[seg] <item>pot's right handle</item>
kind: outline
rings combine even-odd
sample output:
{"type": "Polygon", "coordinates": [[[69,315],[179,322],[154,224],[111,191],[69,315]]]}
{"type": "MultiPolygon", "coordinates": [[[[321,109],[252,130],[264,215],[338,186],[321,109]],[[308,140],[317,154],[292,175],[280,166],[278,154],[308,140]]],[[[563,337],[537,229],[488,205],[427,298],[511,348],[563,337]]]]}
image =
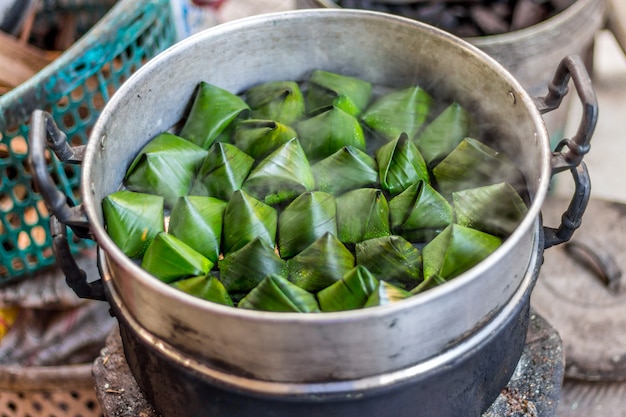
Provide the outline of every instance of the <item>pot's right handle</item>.
{"type": "Polygon", "coordinates": [[[552,155],[551,161],[552,175],[567,170],[571,171],[575,184],[575,191],[568,208],[562,217],[561,223],[558,228],[544,227],[544,248],[567,242],[581,223],[583,215],[590,197],[591,185],[586,165],[581,161],[590,148],[590,141],[596,126],[598,117],[598,105],[596,96],[591,84],[591,79],[581,58],[576,55],[571,55],[564,58],[560,63],[551,82],[548,87],[548,93],[545,97],[535,98],[535,104],[541,113],[549,112],[559,107],[563,99],[568,92],[568,82],[572,79],[582,106],[582,118],[575,136],[570,139],[565,138],[557,146],[552,155]]]}

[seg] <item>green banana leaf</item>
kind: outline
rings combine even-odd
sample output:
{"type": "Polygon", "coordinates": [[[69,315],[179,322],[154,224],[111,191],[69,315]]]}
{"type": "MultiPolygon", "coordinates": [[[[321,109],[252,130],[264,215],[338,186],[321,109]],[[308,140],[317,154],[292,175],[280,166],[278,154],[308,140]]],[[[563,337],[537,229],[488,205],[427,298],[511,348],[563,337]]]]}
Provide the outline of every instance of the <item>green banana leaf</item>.
{"type": "Polygon", "coordinates": [[[379,279],[392,283],[405,289],[412,289],[422,281],[422,256],[419,250],[405,239],[399,236],[394,235],[366,240],[356,244],[355,250],[356,260],[356,264],[364,266],[375,276],[379,279]]]}
{"type": "Polygon", "coordinates": [[[126,172],[125,185],[129,190],[139,192],[164,196],[166,207],[172,207],[178,198],[188,193],[197,168],[207,154],[205,150],[182,138],[170,133],[165,132],[158,135],[145,145],[133,161],[126,172]]]}
{"type": "Polygon", "coordinates": [[[475,229],[504,238],[508,236],[513,232],[529,209],[518,192],[508,183],[499,183],[492,185],[459,191],[452,194],[454,208],[458,224],[475,229]]]}
{"type": "Polygon", "coordinates": [[[378,286],[378,280],[363,265],[358,265],[346,273],[340,280],[318,292],[317,297],[321,311],[324,312],[329,312],[351,310],[362,308],[378,286]]]}
{"type": "Polygon", "coordinates": [[[226,130],[237,117],[245,115],[250,109],[247,103],[240,97],[230,92],[211,84],[204,82],[200,82],[198,86],[192,106],[189,114],[179,135],[204,149],[208,149],[220,134],[226,130]]]}
{"type": "Polygon", "coordinates": [[[412,242],[425,242],[433,238],[446,227],[454,221],[454,212],[450,203],[429,184],[423,181],[419,181],[409,187],[403,192],[389,201],[389,207],[392,231],[397,234],[412,242]]]}
{"type": "Polygon", "coordinates": [[[159,232],[148,247],[142,260],[141,266],[144,270],[165,282],[170,283],[180,279],[208,274],[214,265],[211,261],[177,238],[165,232],[159,232]]]}
{"type": "Polygon", "coordinates": [[[304,192],[311,191],[315,188],[315,181],[308,160],[298,139],[291,139],[260,162],[251,172],[243,185],[243,190],[258,199],[272,205],[281,203],[292,199],[304,192]]]}
{"type": "Polygon", "coordinates": [[[287,261],[287,265],[289,273],[289,280],[304,289],[314,293],[328,286],[341,279],[345,273],[352,269],[356,263],[353,255],[332,233],[326,233],[297,255],[287,261]]]}
{"type": "Polygon", "coordinates": [[[411,293],[390,283],[380,280],[378,286],[365,303],[364,307],[372,307],[391,304],[403,300],[413,295],[411,293]]]}
{"type": "Polygon", "coordinates": [[[372,85],[368,82],[357,78],[339,74],[315,69],[309,78],[306,96],[306,109],[310,113],[320,108],[333,105],[356,117],[367,107],[372,93],[372,85]]]}
{"type": "Polygon", "coordinates": [[[241,188],[244,181],[247,177],[254,163],[254,159],[233,145],[227,143],[217,142],[212,145],[202,163],[197,174],[190,191],[190,195],[205,196],[211,196],[225,201],[229,200],[233,192],[241,188]]]}
{"type": "Polygon", "coordinates": [[[271,247],[275,247],[275,243],[277,228],[277,221],[278,215],[276,209],[254,198],[241,189],[234,192],[224,212],[222,247],[222,251],[225,255],[240,249],[258,237],[271,247]]]}
{"type": "Polygon", "coordinates": [[[316,162],[331,155],[345,146],[352,146],[358,149],[365,151],[366,147],[364,132],[358,119],[335,106],[322,108],[312,114],[310,118],[304,119],[296,123],[294,127],[297,133],[303,149],[309,160],[316,162]]]}
{"type": "Polygon", "coordinates": [[[398,138],[387,143],[379,148],[375,154],[379,170],[379,176],[382,189],[388,192],[392,196],[399,194],[411,185],[421,180],[426,182],[430,182],[428,169],[424,160],[416,147],[412,144],[407,135],[403,133],[398,138]]]}
{"type": "Polygon", "coordinates": [[[270,246],[264,241],[258,238],[248,243],[240,249],[227,255],[217,263],[220,271],[220,278],[224,285],[230,293],[246,293],[252,289],[268,276],[273,274],[287,277],[287,263],[278,256],[273,247],[270,246]]]}
{"type": "Polygon", "coordinates": [[[221,239],[223,218],[227,202],[212,197],[186,196],[180,198],[171,210],[168,232],[184,242],[214,263],[218,261],[221,239]]]}
{"type": "Polygon", "coordinates": [[[315,191],[303,193],[290,203],[280,214],[278,218],[278,249],[282,258],[289,258],[296,255],[326,233],[337,234],[335,201],[332,195],[323,192],[315,191]]]}
{"type": "Polygon", "coordinates": [[[120,249],[130,258],[137,258],[142,256],[154,237],[160,232],[164,230],[164,201],[162,197],[155,195],[133,192],[124,190],[110,194],[102,200],[103,214],[108,234],[120,249]]]}
{"type": "Polygon", "coordinates": [[[233,302],[223,284],[215,277],[208,275],[206,276],[201,276],[193,277],[176,281],[170,284],[174,287],[193,296],[209,301],[229,306],[234,306],[233,302]]]}
{"type": "Polygon", "coordinates": [[[387,236],[391,234],[389,220],[389,208],[388,203],[382,191],[378,189],[370,188],[361,188],[355,190],[349,191],[336,198],[336,209],[338,236],[339,240],[343,243],[351,244],[377,237],[387,236]]]}
{"type": "Polygon", "coordinates": [[[245,94],[245,98],[252,110],[251,117],[257,119],[264,119],[277,121],[285,125],[289,125],[302,117],[305,111],[305,104],[303,96],[299,86],[296,82],[290,81],[272,81],[255,86],[248,89],[245,94]]]}
{"type": "Polygon", "coordinates": [[[433,101],[432,97],[424,90],[418,86],[415,86],[404,89],[393,91],[382,96],[372,103],[361,116],[363,122],[375,132],[389,140],[393,140],[399,137],[402,133],[406,133],[408,137],[412,139],[418,132],[425,122],[430,111],[433,101]]]}
{"type": "Polygon", "coordinates": [[[433,166],[448,155],[464,138],[468,136],[472,122],[469,114],[459,103],[452,103],[420,132],[413,140],[414,143],[429,166],[433,166]]]}
{"type": "Polygon", "coordinates": [[[424,282],[410,292],[415,293],[419,292],[458,276],[476,265],[496,250],[501,244],[502,240],[495,236],[470,228],[452,223],[422,249],[424,282]]]}
{"type": "Polygon", "coordinates": [[[241,308],[267,311],[282,312],[295,312],[312,313],[319,312],[319,307],[315,295],[308,292],[278,275],[273,274],[264,279],[239,302],[238,307],[241,308]]]}
{"type": "Polygon", "coordinates": [[[317,189],[334,195],[338,195],[349,190],[377,185],[378,177],[378,172],[376,162],[373,158],[364,152],[352,146],[345,146],[333,154],[311,166],[317,189]]]}
{"type": "Polygon", "coordinates": [[[238,148],[257,160],[263,159],[279,147],[292,139],[298,137],[294,129],[284,124],[270,120],[265,120],[251,119],[243,121],[237,125],[233,135],[233,142],[238,148]]]}
{"type": "Polygon", "coordinates": [[[515,186],[524,184],[523,176],[514,163],[508,156],[473,138],[464,138],[458,146],[439,163],[432,170],[439,191],[446,197],[451,197],[452,192],[504,182],[515,186]]]}

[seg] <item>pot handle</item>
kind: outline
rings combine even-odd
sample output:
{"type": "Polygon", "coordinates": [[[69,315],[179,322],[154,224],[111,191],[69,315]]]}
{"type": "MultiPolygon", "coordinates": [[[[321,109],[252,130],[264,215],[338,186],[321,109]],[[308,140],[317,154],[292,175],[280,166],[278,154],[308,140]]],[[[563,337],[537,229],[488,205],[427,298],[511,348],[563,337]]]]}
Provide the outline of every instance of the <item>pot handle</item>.
{"type": "Polygon", "coordinates": [[[544,227],[544,248],[567,242],[581,223],[583,215],[590,197],[591,185],[586,165],[581,161],[590,148],[590,143],[598,118],[598,105],[596,96],[591,84],[591,79],[581,58],[576,55],[571,55],[564,58],[558,66],[552,81],[548,86],[548,94],[544,97],[535,98],[535,103],[541,114],[546,113],[559,107],[563,99],[568,92],[568,82],[572,79],[582,106],[582,117],[576,134],[570,139],[565,138],[559,143],[552,154],[551,161],[552,175],[567,170],[571,171],[575,184],[575,192],[566,211],[562,217],[560,226],[556,228],[544,227]]]}
{"type": "Polygon", "coordinates": [[[78,266],[70,250],[67,235],[68,225],[77,237],[93,239],[87,218],[81,205],[76,206],[68,196],[57,188],[46,162],[46,145],[55,153],[61,162],[77,164],[82,162],[85,146],[71,147],[67,141],[67,136],[58,127],[49,113],[37,109],[32,115],[30,126],[29,140],[30,144],[29,161],[32,171],[33,179],[36,189],[42,197],[45,204],[50,214],[50,230],[52,238],[52,248],[58,265],[65,275],[67,284],[79,297],[98,300],[106,300],[101,279],[91,282],[87,281],[86,273],[78,266]]]}

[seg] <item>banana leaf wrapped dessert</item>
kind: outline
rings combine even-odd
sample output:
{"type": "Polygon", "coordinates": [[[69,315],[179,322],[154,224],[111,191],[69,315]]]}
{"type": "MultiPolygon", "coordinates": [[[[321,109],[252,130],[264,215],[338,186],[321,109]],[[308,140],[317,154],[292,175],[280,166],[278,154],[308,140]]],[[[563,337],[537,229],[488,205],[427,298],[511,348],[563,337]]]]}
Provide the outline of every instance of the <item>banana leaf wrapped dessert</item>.
{"type": "Polygon", "coordinates": [[[196,276],[208,274],[214,264],[208,259],[185,243],[172,235],[165,232],[159,232],[148,247],[142,259],[141,267],[164,282],[169,283],[181,279],[196,276]]]}
{"type": "Polygon", "coordinates": [[[375,159],[370,156],[366,153],[352,146],[345,146],[333,154],[311,166],[315,181],[316,187],[319,191],[323,191],[335,195],[357,188],[365,188],[371,186],[375,186],[378,181],[377,165],[375,159]]]}
{"type": "Polygon", "coordinates": [[[204,149],[208,149],[218,137],[230,127],[237,117],[250,111],[250,109],[247,103],[240,97],[228,91],[211,84],[205,82],[201,82],[198,87],[190,112],[179,135],[204,149]]]}
{"type": "Polygon", "coordinates": [[[231,144],[218,142],[212,145],[201,164],[189,193],[192,195],[203,196],[211,196],[225,201],[229,200],[233,192],[240,189],[244,181],[247,177],[254,163],[254,159],[238,148],[231,144]]]}
{"type": "Polygon", "coordinates": [[[287,261],[287,266],[289,274],[289,280],[301,287],[311,292],[316,292],[333,284],[342,278],[345,273],[352,269],[355,265],[355,258],[351,251],[344,245],[331,233],[326,233],[309,246],[292,258],[287,261]]]}
{"type": "Polygon", "coordinates": [[[418,150],[409,139],[407,135],[403,133],[397,139],[393,140],[378,148],[375,155],[379,170],[379,176],[382,189],[386,191],[392,196],[399,194],[411,185],[421,180],[422,181],[430,182],[428,169],[424,160],[418,150]]]}
{"type": "Polygon", "coordinates": [[[361,118],[367,126],[380,135],[388,140],[394,140],[404,133],[411,139],[417,134],[424,124],[430,112],[433,100],[429,93],[418,86],[412,86],[404,89],[393,91],[382,96],[369,106],[361,116],[361,118]]]}
{"type": "Polygon", "coordinates": [[[378,282],[378,286],[374,292],[370,295],[363,307],[372,307],[391,304],[406,299],[412,295],[410,292],[396,286],[388,282],[382,280],[378,282]]]}
{"type": "Polygon", "coordinates": [[[170,216],[169,227],[168,232],[184,242],[210,260],[215,264],[218,260],[220,253],[223,218],[227,203],[221,200],[210,197],[190,196],[184,196],[179,199],[172,209],[170,216]]]}
{"type": "Polygon", "coordinates": [[[468,135],[476,133],[469,113],[457,102],[440,102],[419,86],[373,91],[370,83],[325,71],[314,71],[308,80],[263,83],[236,95],[210,85],[200,85],[190,113],[179,135],[165,131],[149,142],[131,164],[123,185],[127,188],[103,199],[103,211],[111,237],[127,255],[136,259],[146,271],[171,286],[196,297],[238,308],[290,312],[341,311],[396,303],[456,277],[488,257],[513,232],[528,210],[520,190],[522,176],[508,155],[468,135]]]}
{"type": "Polygon", "coordinates": [[[412,140],[429,166],[433,166],[448,155],[462,140],[470,134],[472,121],[470,115],[460,104],[455,102],[451,104],[445,109],[412,140]]]}
{"type": "Polygon", "coordinates": [[[165,199],[165,204],[170,207],[174,205],[178,198],[185,195],[189,192],[197,168],[207,154],[205,150],[182,138],[170,133],[165,132],[158,135],[146,144],[128,168],[125,179],[125,186],[132,191],[160,195],[165,199]]]}
{"type": "Polygon", "coordinates": [[[171,283],[172,286],[182,291],[199,298],[209,301],[230,306],[234,305],[231,298],[223,284],[215,277],[208,275],[183,279],[171,283]]]}
{"type": "Polygon", "coordinates": [[[121,250],[130,258],[137,258],[142,256],[156,235],[164,230],[164,200],[162,196],[134,192],[124,190],[108,195],[103,201],[103,215],[105,219],[108,234],[121,250]]]}
{"type": "Polygon", "coordinates": [[[418,285],[422,280],[422,256],[419,250],[408,241],[400,236],[391,235],[367,240],[357,243],[355,248],[356,264],[366,267],[375,276],[388,282],[392,283],[405,289],[411,289],[418,285]]]}
{"type": "Polygon", "coordinates": [[[258,200],[241,190],[234,192],[224,211],[223,226],[222,253],[227,254],[236,251],[255,239],[260,239],[271,247],[275,245],[278,215],[276,209],[258,200]]]}
{"type": "Polygon", "coordinates": [[[389,219],[389,207],[386,198],[381,190],[373,188],[361,188],[347,192],[336,198],[336,212],[338,237],[341,242],[351,244],[378,237],[391,235],[389,219]],[[355,215],[355,213],[360,213],[360,215],[355,215]]]}
{"type": "Polygon", "coordinates": [[[293,81],[273,81],[254,86],[248,89],[245,94],[245,100],[252,110],[251,117],[255,119],[262,119],[275,121],[285,125],[289,125],[301,118],[304,114],[305,110],[305,102],[299,84],[293,81]]]}
{"type": "Polygon", "coordinates": [[[502,182],[506,182],[514,186],[523,184],[522,176],[515,164],[507,155],[473,138],[464,138],[444,159],[433,168],[433,174],[440,192],[445,195],[451,195],[453,192],[502,182]]]}
{"type": "Polygon", "coordinates": [[[307,83],[308,87],[306,95],[306,107],[310,113],[320,108],[334,105],[349,114],[356,117],[360,115],[366,108],[370,100],[372,93],[372,87],[371,83],[357,78],[326,71],[319,70],[315,70],[310,76],[307,83]]]}
{"type": "Polygon", "coordinates": [[[315,296],[280,276],[272,274],[262,281],[239,302],[238,306],[242,308],[268,311],[285,312],[307,312],[305,313],[319,312],[319,307],[315,296]]]}
{"type": "Polygon", "coordinates": [[[292,139],[297,138],[297,134],[293,128],[277,121],[271,120],[250,119],[242,121],[238,124],[234,131],[232,140],[234,145],[248,155],[257,160],[263,159],[279,147],[292,139]]]}
{"type": "Polygon", "coordinates": [[[453,203],[456,216],[456,222],[461,225],[475,229],[504,238],[508,236],[513,232],[529,209],[517,191],[510,184],[502,182],[496,184],[453,192],[453,203]]]}
{"type": "Polygon", "coordinates": [[[294,127],[298,134],[299,139],[306,155],[312,161],[317,161],[331,155],[345,146],[351,146],[364,151],[366,148],[365,136],[361,125],[358,119],[335,105],[318,109],[311,116],[296,123],[294,127]]]}
{"type": "Polygon", "coordinates": [[[327,312],[351,310],[364,307],[370,297],[376,290],[378,286],[378,280],[364,266],[358,265],[346,273],[340,280],[317,293],[317,297],[321,311],[327,312]]]}
{"type": "Polygon", "coordinates": [[[314,177],[310,165],[298,139],[294,138],[285,143],[261,161],[250,173],[242,187],[246,192],[270,205],[276,204],[293,199],[304,192],[313,191],[315,184],[314,177]]]}
{"type": "Polygon", "coordinates": [[[446,227],[454,221],[455,215],[452,205],[428,183],[423,181],[418,181],[389,201],[390,218],[392,231],[413,242],[427,242],[438,234],[446,227]]]}
{"type": "Polygon", "coordinates": [[[278,249],[282,258],[290,258],[296,255],[326,233],[337,235],[336,210],[335,200],[330,194],[316,191],[302,193],[280,213],[278,220],[278,249]]]}
{"type": "Polygon", "coordinates": [[[270,275],[279,275],[287,278],[287,263],[277,255],[273,247],[260,238],[256,238],[241,248],[227,255],[218,261],[221,281],[230,293],[246,293],[255,287],[266,277],[270,275]]]}
{"type": "Polygon", "coordinates": [[[417,293],[453,278],[459,275],[479,263],[499,247],[502,241],[500,238],[474,229],[452,223],[422,249],[424,281],[411,291],[417,293]]]}

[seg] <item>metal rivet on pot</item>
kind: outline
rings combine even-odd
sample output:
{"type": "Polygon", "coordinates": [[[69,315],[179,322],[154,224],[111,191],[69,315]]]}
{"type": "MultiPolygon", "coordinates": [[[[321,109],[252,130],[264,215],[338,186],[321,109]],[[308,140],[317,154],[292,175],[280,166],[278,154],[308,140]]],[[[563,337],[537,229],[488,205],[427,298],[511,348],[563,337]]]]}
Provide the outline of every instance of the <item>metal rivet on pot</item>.
{"type": "Polygon", "coordinates": [[[509,91],[508,94],[510,100],[512,105],[515,105],[516,103],[516,97],[513,91],[509,91]]]}

